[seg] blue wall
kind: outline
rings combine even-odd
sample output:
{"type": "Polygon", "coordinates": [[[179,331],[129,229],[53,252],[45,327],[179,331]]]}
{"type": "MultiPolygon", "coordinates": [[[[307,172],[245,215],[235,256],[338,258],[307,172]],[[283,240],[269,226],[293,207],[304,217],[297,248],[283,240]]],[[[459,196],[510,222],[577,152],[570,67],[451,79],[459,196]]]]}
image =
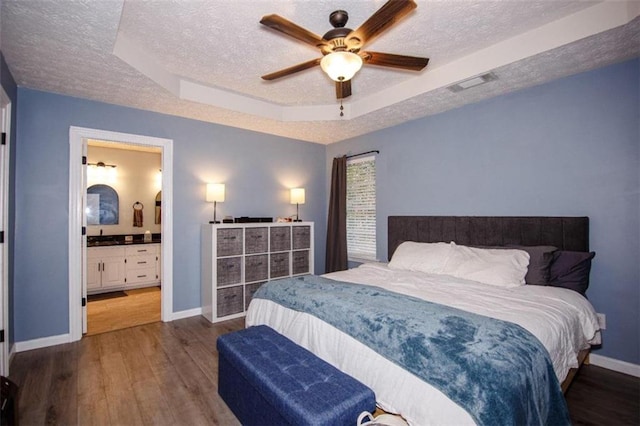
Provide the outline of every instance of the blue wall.
{"type": "Polygon", "coordinates": [[[226,201],[218,205],[220,215],[245,216],[288,216],[295,213],[295,206],[289,204],[289,187],[300,186],[306,188],[306,203],[301,208],[301,217],[316,223],[315,261],[318,273],[323,271],[326,206],[324,146],[218,125],[42,92],[19,88],[18,135],[16,166],[17,179],[16,192],[15,291],[13,315],[16,342],[68,333],[68,296],[69,126],[75,126],[174,139],[174,246],[174,312],[200,307],[200,226],[212,219],[213,207],[204,201],[205,182],[224,182],[226,186],[226,201]]]}
{"type": "Polygon", "coordinates": [[[203,201],[205,181],[224,181],[227,185],[227,199],[220,207],[220,215],[278,216],[295,213],[286,196],[288,186],[307,187],[307,203],[301,207],[301,216],[316,223],[316,272],[323,271],[327,191],[332,157],[380,148],[377,164],[378,188],[378,256],[386,260],[386,219],[388,215],[409,214],[460,215],[588,215],[591,219],[591,248],[598,253],[594,263],[589,297],[598,311],[608,315],[603,348],[596,353],[625,361],[640,364],[640,242],[640,86],[640,61],[633,60],[418,120],[326,147],[202,122],[18,88],[18,140],[14,139],[16,161],[15,282],[13,321],[16,341],[67,333],[68,130],[71,125],[174,139],[174,312],[199,307],[199,227],[211,217],[211,206],[203,201]]]}
{"type": "MultiPolygon", "coordinates": [[[[14,252],[12,248],[14,244],[15,206],[15,171],[17,119],[17,86],[1,52],[0,53],[0,84],[11,102],[11,130],[9,138],[10,161],[9,172],[9,184],[8,227],[5,231],[7,244],[9,248],[8,257],[8,265],[4,265],[8,270],[8,289],[9,297],[8,304],[10,316],[13,311],[14,279],[14,252]]],[[[8,341],[10,346],[15,341],[14,330],[14,323],[10,317],[8,329],[8,341]]]]}
{"type": "Polygon", "coordinates": [[[387,257],[386,221],[388,215],[540,215],[589,216],[591,220],[590,246],[596,252],[588,294],[597,311],[607,314],[607,329],[603,334],[604,344],[598,354],[637,364],[640,363],[640,122],[640,63],[638,59],[566,78],[328,146],[326,170],[330,170],[332,157],[376,149],[381,151],[377,158],[378,256],[383,260],[387,257]]]}

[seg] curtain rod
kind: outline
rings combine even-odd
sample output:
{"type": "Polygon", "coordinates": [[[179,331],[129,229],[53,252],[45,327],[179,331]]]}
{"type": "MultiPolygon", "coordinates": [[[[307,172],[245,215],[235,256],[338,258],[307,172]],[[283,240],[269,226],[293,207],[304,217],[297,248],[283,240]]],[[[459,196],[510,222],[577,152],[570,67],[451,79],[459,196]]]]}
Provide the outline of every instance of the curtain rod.
{"type": "Polygon", "coordinates": [[[369,154],[376,153],[374,154],[379,154],[380,151],[378,150],[370,150],[372,151],[363,152],[358,154],[354,154],[352,155],[346,156],[347,159],[364,155],[369,154]]]}

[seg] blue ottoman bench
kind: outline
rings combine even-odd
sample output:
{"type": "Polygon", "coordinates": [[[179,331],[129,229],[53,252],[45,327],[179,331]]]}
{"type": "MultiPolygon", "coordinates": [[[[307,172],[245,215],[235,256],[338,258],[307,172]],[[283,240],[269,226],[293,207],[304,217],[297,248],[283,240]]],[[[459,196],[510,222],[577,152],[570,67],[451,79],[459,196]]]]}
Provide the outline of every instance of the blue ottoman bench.
{"type": "Polygon", "coordinates": [[[220,336],[217,341],[219,356],[219,375],[218,390],[219,394],[243,425],[349,425],[355,425],[361,412],[375,410],[375,395],[371,389],[327,363],[267,326],[261,325],[220,336]]]}

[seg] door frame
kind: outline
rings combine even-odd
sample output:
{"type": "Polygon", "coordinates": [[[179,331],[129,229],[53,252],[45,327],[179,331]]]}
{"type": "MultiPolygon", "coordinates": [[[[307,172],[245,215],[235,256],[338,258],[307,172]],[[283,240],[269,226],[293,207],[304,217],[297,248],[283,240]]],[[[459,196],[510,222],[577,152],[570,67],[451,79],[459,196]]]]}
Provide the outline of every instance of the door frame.
{"type": "Polygon", "coordinates": [[[83,208],[85,192],[83,175],[86,165],[82,164],[83,147],[85,147],[88,139],[93,139],[137,145],[159,147],[162,151],[162,216],[161,220],[162,244],[162,267],[161,320],[165,322],[172,321],[173,317],[173,184],[173,140],[140,135],[71,126],[69,132],[70,153],[69,158],[69,237],[68,241],[69,253],[69,326],[70,342],[82,339],[83,320],[82,293],[86,277],[83,273],[86,241],[86,235],[81,234],[85,216],[83,208]]]}
{"type": "Polygon", "coordinates": [[[10,244],[8,220],[10,191],[9,184],[11,124],[12,108],[12,104],[11,100],[2,87],[0,87],[0,131],[6,134],[5,144],[0,147],[2,151],[0,170],[0,196],[1,219],[0,228],[4,233],[4,240],[0,248],[0,329],[4,330],[4,340],[0,345],[0,375],[5,376],[9,376],[9,346],[10,342],[9,335],[9,256],[10,244]]]}

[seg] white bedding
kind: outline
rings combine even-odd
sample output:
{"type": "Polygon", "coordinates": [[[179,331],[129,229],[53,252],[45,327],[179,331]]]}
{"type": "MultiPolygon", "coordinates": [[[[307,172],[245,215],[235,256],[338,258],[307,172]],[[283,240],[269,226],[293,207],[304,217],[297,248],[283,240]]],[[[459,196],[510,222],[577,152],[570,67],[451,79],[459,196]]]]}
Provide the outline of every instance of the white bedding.
{"type": "MultiPolygon", "coordinates": [[[[537,337],[548,350],[558,379],[561,383],[571,367],[577,367],[577,353],[591,344],[600,344],[597,316],[591,304],[579,294],[569,290],[554,287],[528,286],[502,288],[443,275],[393,270],[382,264],[364,264],[357,268],[325,275],[330,279],[373,285],[445,305],[519,324],[537,337]]],[[[246,318],[247,326],[266,324],[373,389],[379,406],[386,411],[402,414],[410,424],[474,424],[468,413],[435,388],[388,360],[354,339],[313,316],[288,309],[273,302],[255,298],[251,303],[246,318]]]]}

